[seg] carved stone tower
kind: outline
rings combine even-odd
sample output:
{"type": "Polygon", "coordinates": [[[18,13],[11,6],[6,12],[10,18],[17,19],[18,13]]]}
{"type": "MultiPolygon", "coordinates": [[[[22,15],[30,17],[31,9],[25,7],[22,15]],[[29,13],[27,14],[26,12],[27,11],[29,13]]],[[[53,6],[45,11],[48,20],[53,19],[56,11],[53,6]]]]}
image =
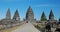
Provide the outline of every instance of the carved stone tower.
{"type": "Polygon", "coordinates": [[[32,22],[34,19],[34,14],[32,9],[30,5],[29,7],[26,14],[26,20],[32,22]]]}
{"type": "Polygon", "coordinates": [[[7,20],[11,19],[11,17],[10,8],[8,8],[8,10],[6,14],[6,19],[9,19],[7,20]]]}
{"type": "Polygon", "coordinates": [[[51,9],[49,16],[49,20],[54,20],[54,15],[51,9]]]}
{"type": "Polygon", "coordinates": [[[47,21],[47,19],[45,15],[44,10],[41,17],[41,21],[47,21]]]}
{"type": "Polygon", "coordinates": [[[17,9],[13,17],[13,20],[20,20],[19,14],[17,9]]]}

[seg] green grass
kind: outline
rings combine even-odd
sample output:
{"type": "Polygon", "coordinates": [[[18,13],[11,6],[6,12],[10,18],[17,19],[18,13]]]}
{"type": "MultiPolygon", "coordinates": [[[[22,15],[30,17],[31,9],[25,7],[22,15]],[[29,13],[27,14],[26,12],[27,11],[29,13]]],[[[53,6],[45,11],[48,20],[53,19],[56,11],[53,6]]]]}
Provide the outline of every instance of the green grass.
{"type": "Polygon", "coordinates": [[[40,27],[38,28],[45,28],[45,24],[43,23],[39,23],[36,25],[34,25],[38,27],[36,28],[40,27]]]}

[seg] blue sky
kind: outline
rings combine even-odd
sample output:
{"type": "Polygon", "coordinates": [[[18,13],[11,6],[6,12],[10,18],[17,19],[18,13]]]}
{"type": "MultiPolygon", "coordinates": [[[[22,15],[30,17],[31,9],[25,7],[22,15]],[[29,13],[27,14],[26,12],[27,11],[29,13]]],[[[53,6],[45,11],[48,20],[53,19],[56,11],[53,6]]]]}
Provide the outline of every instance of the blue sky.
{"type": "Polygon", "coordinates": [[[19,14],[21,19],[25,18],[28,7],[31,6],[33,10],[34,14],[34,16],[38,21],[41,17],[41,15],[43,11],[44,11],[47,18],[48,19],[51,8],[54,14],[55,18],[55,19],[59,19],[60,17],[60,0],[0,0],[0,19],[6,18],[5,17],[8,7],[9,9],[10,7],[11,13],[12,18],[17,8],[19,12],[19,14]]]}

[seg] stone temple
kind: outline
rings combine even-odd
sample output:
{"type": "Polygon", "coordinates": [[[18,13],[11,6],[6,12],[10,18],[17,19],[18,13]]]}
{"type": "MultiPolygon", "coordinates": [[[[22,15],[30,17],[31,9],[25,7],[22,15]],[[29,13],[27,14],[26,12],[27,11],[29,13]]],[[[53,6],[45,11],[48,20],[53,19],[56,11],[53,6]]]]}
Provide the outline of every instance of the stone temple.
{"type": "Polygon", "coordinates": [[[17,9],[13,17],[13,20],[19,20],[20,22],[20,17],[18,11],[17,9]]]}
{"type": "MultiPolygon", "coordinates": [[[[34,15],[33,10],[31,6],[29,6],[29,8],[27,10],[25,20],[21,21],[20,18],[18,10],[16,8],[16,11],[12,19],[11,17],[10,8],[8,8],[6,15],[6,17],[5,18],[0,20],[0,25],[3,25],[4,28],[3,29],[5,28],[6,30],[8,28],[17,26],[21,24],[22,23],[30,22],[33,23],[37,24],[38,23],[45,23],[46,25],[50,25],[50,27],[54,27],[55,28],[60,27],[60,18],[59,21],[54,19],[54,15],[52,9],[51,10],[49,15],[49,19],[47,21],[47,19],[44,12],[42,13],[41,20],[38,20],[34,19],[34,15]]],[[[36,16],[37,16],[37,15],[36,14],[36,16]]]]}
{"type": "Polygon", "coordinates": [[[49,16],[49,20],[54,20],[54,16],[52,10],[51,11],[49,16]]]}
{"type": "Polygon", "coordinates": [[[9,7],[8,10],[6,14],[6,19],[11,19],[11,15],[9,7]]]}
{"type": "Polygon", "coordinates": [[[30,5],[29,7],[26,14],[26,21],[33,22],[34,20],[34,14],[32,9],[30,5]]]}

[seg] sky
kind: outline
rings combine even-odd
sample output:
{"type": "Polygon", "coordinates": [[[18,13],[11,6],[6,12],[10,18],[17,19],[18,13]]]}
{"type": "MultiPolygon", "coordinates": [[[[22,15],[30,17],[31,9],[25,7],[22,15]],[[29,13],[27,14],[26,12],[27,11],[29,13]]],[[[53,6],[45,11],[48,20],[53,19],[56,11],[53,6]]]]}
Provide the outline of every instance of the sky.
{"type": "Polygon", "coordinates": [[[37,18],[35,19],[40,20],[42,12],[44,11],[47,19],[49,19],[49,14],[51,10],[51,8],[53,12],[55,17],[53,18],[58,19],[60,18],[60,0],[0,0],[0,19],[4,19],[6,17],[6,13],[9,7],[11,12],[11,17],[12,19],[15,12],[17,8],[18,9],[21,20],[24,19],[25,19],[26,13],[29,6],[31,6],[33,10],[34,14],[34,18],[37,18]]]}

